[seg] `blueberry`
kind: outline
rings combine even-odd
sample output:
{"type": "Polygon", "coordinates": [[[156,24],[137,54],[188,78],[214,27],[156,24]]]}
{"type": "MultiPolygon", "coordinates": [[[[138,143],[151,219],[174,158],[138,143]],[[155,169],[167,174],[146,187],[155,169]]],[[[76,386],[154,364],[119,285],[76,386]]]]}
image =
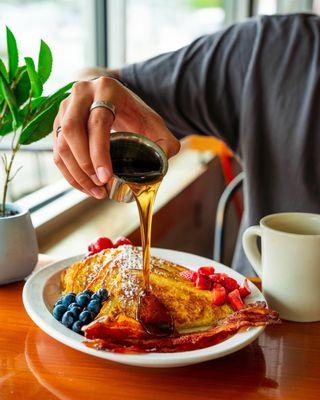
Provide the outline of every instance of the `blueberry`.
{"type": "Polygon", "coordinates": [[[72,330],[77,333],[82,334],[81,327],[82,329],[83,323],[80,321],[75,321],[72,326],[72,330]]]}
{"type": "Polygon", "coordinates": [[[63,325],[64,325],[68,328],[70,328],[73,324],[75,320],[73,313],[70,311],[66,311],[63,315],[62,319],[61,321],[63,325]]]}
{"type": "Polygon", "coordinates": [[[101,302],[97,300],[91,300],[88,304],[87,306],[87,310],[97,315],[100,311],[101,307],[101,302]]]}
{"type": "Polygon", "coordinates": [[[79,321],[80,321],[85,325],[91,323],[93,319],[94,318],[92,313],[90,311],[86,310],[85,310],[81,312],[79,316],[79,321]]]}
{"type": "Polygon", "coordinates": [[[59,304],[55,306],[53,310],[53,314],[54,318],[60,321],[62,317],[66,311],[67,310],[66,307],[61,304],[59,304]]]}
{"type": "Polygon", "coordinates": [[[105,288],[101,288],[97,291],[97,294],[100,298],[103,302],[104,301],[108,299],[108,292],[105,288]]]}
{"type": "Polygon", "coordinates": [[[71,303],[68,307],[68,311],[71,311],[76,319],[77,317],[78,319],[79,314],[81,313],[82,309],[78,304],[74,302],[75,303],[71,303]]]}
{"type": "Polygon", "coordinates": [[[72,304],[71,302],[67,308],[69,310],[74,307],[76,306],[77,307],[81,307],[76,303],[78,302],[72,302],[72,304]]]}
{"type": "Polygon", "coordinates": [[[68,293],[68,294],[61,298],[62,304],[66,307],[68,307],[71,303],[75,302],[76,295],[73,293],[68,293]]]}
{"type": "Polygon", "coordinates": [[[101,304],[101,299],[99,295],[96,293],[94,293],[91,297],[91,301],[94,300],[95,301],[99,301],[101,304]]]}
{"type": "Polygon", "coordinates": [[[91,296],[93,295],[93,291],[89,290],[91,289],[87,289],[83,291],[82,294],[85,294],[91,296]]]}
{"type": "Polygon", "coordinates": [[[86,294],[80,293],[76,296],[76,301],[77,303],[80,307],[84,307],[88,304],[90,300],[90,296],[86,294]]]}
{"type": "Polygon", "coordinates": [[[61,298],[59,298],[54,305],[55,308],[57,305],[62,305],[62,301],[61,298]]]}

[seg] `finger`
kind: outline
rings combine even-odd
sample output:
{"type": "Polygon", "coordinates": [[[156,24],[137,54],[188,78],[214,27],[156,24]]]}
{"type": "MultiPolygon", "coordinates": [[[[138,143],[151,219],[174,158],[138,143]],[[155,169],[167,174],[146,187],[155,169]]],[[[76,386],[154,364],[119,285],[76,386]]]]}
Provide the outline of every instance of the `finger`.
{"type": "Polygon", "coordinates": [[[88,124],[89,146],[90,156],[97,175],[100,181],[106,184],[112,176],[112,165],[109,151],[110,147],[109,143],[110,131],[114,118],[112,113],[105,108],[100,107],[92,110],[89,119],[88,124]]]}
{"type": "Polygon", "coordinates": [[[118,130],[127,130],[140,133],[158,144],[162,148],[169,158],[178,153],[180,147],[180,143],[169,130],[161,117],[138,97],[138,96],[127,88],[123,88],[124,93],[121,98],[126,100],[125,102],[118,99],[117,110],[117,117],[113,126],[118,130]]]}
{"type": "MultiPolygon", "coordinates": [[[[115,118],[112,112],[105,108],[99,107],[92,110],[88,122],[89,146],[91,159],[93,163],[96,172],[100,180],[104,183],[108,182],[112,175],[112,165],[110,155],[110,145],[109,141],[110,137],[110,130],[115,121],[115,118]]],[[[113,79],[105,77],[101,77],[94,82],[95,90],[94,101],[109,101],[115,105],[116,109],[122,110],[125,94],[123,91],[123,87],[120,83],[113,79]]]]}
{"type": "Polygon", "coordinates": [[[90,157],[87,130],[87,122],[89,115],[89,109],[92,102],[92,99],[90,95],[90,87],[91,83],[87,82],[77,82],[73,87],[72,94],[61,124],[62,128],[62,133],[77,163],[84,173],[97,185],[101,185],[103,184],[98,178],[96,174],[90,157]]]}
{"type": "Polygon", "coordinates": [[[68,183],[76,189],[91,195],[91,194],[83,189],[75,180],[69,172],[63,162],[61,158],[58,154],[55,154],[54,157],[54,161],[63,176],[68,182],[68,183]]]}
{"type": "MultiPolygon", "coordinates": [[[[103,187],[96,186],[84,171],[80,168],[69,147],[68,144],[62,135],[57,136],[57,151],[58,155],[62,160],[66,169],[72,177],[84,190],[88,192],[94,197],[101,199],[105,197],[107,193],[105,188],[103,187]]],[[[56,161],[59,162],[58,157],[56,161]]]]}
{"type": "Polygon", "coordinates": [[[61,126],[61,123],[65,112],[68,106],[70,99],[70,95],[69,97],[65,99],[61,102],[59,107],[59,111],[54,121],[53,127],[54,139],[54,143],[55,141],[56,135],[58,127],[61,126]]]}
{"type": "Polygon", "coordinates": [[[143,134],[151,140],[160,146],[167,156],[169,158],[177,154],[180,149],[180,141],[174,137],[174,136],[167,127],[164,122],[160,116],[156,114],[143,117],[143,111],[141,119],[143,128],[143,134]]]}
{"type": "Polygon", "coordinates": [[[177,154],[179,151],[181,146],[180,141],[173,136],[164,123],[164,122],[161,121],[156,123],[154,129],[152,129],[152,132],[157,132],[161,134],[153,138],[148,135],[150,139],[155,141],[155,143],[159,145],[166,154],[168,158],[170,158],[177,154]]]}

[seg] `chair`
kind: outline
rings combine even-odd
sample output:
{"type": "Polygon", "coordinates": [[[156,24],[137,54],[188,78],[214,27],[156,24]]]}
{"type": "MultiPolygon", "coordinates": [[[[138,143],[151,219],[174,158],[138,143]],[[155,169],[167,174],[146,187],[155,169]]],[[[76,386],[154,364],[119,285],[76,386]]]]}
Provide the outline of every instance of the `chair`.
{"type": "Polygon", "coordinates": [[[229,204],[233,197],[235,193],[241,186],[243,182],[244,178],[244,172],[241,172],[228,184],[222,194],[218,203],[216,215],[215,230],[214,240],[213,257],[216,261],[222,263],[223,261],[223,255],[224,235],[226,219],[226,214],[229,204]]]}

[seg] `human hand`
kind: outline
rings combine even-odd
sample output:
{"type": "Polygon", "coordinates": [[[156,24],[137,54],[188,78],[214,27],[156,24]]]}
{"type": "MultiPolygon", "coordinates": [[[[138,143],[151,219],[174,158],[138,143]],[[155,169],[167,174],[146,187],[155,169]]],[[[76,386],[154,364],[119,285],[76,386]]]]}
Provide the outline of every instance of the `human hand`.
{"type": "Polygon", "coordinates": [[[136,95],[115,79],[108,77],[101,77],[93,81],[79,81],[74,84],[70,96],[61,103],[59,111],[54,123],[54,144],[53,149],[54,161],[67,181],[74,187],[85,192],[94,197],[100,199],[104,198],[107,194],[105,186],[112,176],[112,167],[109,150],[109,141],[110,129],[135,132],[143,135],[155,142],[164,150],[168,157],[175,155],[180,150],[180,143],[167,128],[162,118],[136,95]],[[115,106],[116,112],[115,119],[111,111],[102,107],[95,108],[90,113],[90,107],[93,101],[110,101],[115,106]],[[58,126],[62,129],[57,133],[58,126]]]}

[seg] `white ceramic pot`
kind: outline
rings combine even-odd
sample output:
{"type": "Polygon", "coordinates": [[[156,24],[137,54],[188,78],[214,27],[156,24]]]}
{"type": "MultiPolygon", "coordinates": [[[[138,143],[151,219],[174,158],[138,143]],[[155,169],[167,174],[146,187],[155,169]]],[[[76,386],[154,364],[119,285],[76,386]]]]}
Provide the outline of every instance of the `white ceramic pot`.
{"type": "Polygon", "coordinates": [[[34,268],[38,260],[38,246],[35,231],[31,220],[29,211],[22,208],[16,205],[9,203],[7,205],[7,209],[19,212],[15,215],[6,217],[0,217],[0,285],[21,280],[30,274],[34,268]]]}

